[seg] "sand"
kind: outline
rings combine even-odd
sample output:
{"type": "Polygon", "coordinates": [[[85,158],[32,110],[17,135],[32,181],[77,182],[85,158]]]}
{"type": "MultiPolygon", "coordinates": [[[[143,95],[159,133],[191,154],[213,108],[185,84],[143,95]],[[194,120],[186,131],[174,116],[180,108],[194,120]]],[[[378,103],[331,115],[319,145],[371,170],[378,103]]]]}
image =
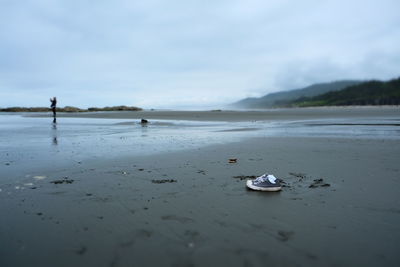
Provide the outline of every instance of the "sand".
{"type": "Polygon", "coordinates": [[[88,159],[81,162],[72,162],[63,167],[50,167],[26,171],[27,175],[15,177],[15,183],[0,184],[0,266],[357,266],[398,266],[400,262],[398,251],[400,244],[400,140],[318,137],[271,137],[265,136],[229,143],[140,157],[114,155],[104,159],[88,159]],[[250,191],[245,188],[246,177],[261,175],[267,171],[286,182],[282,192],[270,193],[250,191]],[[318,186],[318,178],[330,186],[318,186]],[[237,163],[229,163],[229,158],[237,158],[237,163]]]}

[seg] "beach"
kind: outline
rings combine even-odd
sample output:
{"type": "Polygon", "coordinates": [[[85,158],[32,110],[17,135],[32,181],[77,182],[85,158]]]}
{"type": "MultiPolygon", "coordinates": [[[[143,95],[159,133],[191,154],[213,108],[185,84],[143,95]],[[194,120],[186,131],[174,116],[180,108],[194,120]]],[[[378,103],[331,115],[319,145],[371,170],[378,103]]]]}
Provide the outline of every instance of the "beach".
{"type": "Polygon", "coordinates": [[[375,107],[371,108],[342,108],[296,109],[261,111],[155,111],[61,114],[55,129],[46,114],[24,117],[6,114],[2,123],[0,199],[0,266],[355,266],[398,266],[400,262],[398,251],[400,244],[400,108],[375,107]],[[257,192],[246,189],[245,181],[268,172],[283,180],[283,189],[279,192],[257,192]],[[148,125],[139,124],[141,117],[150,120],[148,125]],[[231,158],[237,159],[235,163],[228,163],[231,158]]]}

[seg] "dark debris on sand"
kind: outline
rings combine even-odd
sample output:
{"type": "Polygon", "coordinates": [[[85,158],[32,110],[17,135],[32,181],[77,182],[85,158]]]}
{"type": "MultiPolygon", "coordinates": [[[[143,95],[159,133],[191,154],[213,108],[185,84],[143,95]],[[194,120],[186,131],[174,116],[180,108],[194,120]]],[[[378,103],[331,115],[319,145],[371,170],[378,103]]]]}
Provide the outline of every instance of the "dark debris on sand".
{"type": "Polygon", "coordinates": [[[178,181],[174,179],[161,179],[157,180],[155,179],[151,181],[153,182],[152,183],[160,184],[165,183],[174,183],[178,181]]]}
{"type": "Polygon", "coordinates": [[[233,176],[233,178],[242,180],[253,179],[257,178],[257,176],[253,175],[248,176],[242,175],[240,176],[233,176]]]}
{"type": "Polygon", "coordinates": [[[306,176],[306,175],[302,173],[298,173],[290,172],[289,174],[292,176],[299,178],[301,180],[307,177],[306,176]]]}
{"type": "Polygon", "coordinates": [[[325,187],[329,187],[331,185],[327,183],[324,183],[324,182],[322,178],[318,179],[314,179],[312,184],[308,186],[310,187],[309,188],[325,187]]]}
{"type": "MultiPolygon", "coordinates": [[[[298,181],[296,181],[291,184],[283,185],[283,187],[289,187],[289,188],[295,185],[302,187],[303,187],[304,183],[309,183],[306,181],[310,179],[310,177],[305,174],[301,173],[297,173],[291,172],[288,174],[291,175],[293,177],[298,178],[298,181]]],[[[320,179],[315,179],[308,185],[308,189],[309,188],[330,187],[330,184],[325,182],[324,182],[323,178],[318,178],[320,179]]]]}
{"type": "Polygon", "coordinates": [[[286,231],[280,230],[276,233],[278,234],[277,237],[278,240],[285,242],[292,238],[294,234],[294,232],[292,231],[286,231]]]}
{"type": "Polygon", "coordinates": [[[81,255],[85,254],[87,250],[87,247],[86,246],[82,246],[74,252],[76,252],[76,254],[81,255]]]}
{"type": "Polygon", "coordinates": [[[67,178],[69,177],[63,177],[63,179],[51,181],[50,183],[57,184],[71,184],[75,181],[72,179],[67,178]]]}

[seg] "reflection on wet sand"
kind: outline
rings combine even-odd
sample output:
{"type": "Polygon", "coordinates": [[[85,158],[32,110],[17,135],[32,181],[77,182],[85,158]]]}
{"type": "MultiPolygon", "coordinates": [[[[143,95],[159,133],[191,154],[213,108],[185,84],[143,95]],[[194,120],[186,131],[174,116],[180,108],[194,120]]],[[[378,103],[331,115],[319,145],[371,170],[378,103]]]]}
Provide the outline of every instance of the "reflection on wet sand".
{"type": "Polygon", "coordinates": [[[57,125],[53,123],[52,126],[52,145],[58,145],[58,140],[57,129],[57,125]]]}
{"type": "Polygon", "coordinates": [[[147,124],[141,124],[142,128],[141,126],[141,137],[148,137],[148,131],[147,124]]]}

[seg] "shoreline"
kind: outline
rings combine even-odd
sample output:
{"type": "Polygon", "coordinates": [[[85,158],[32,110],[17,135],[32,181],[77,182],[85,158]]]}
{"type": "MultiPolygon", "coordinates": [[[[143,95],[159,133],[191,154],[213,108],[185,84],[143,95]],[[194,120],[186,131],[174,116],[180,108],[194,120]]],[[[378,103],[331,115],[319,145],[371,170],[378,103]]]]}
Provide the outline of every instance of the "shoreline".
{"type": "MultiPolygon", "coordinates": [[[[98,112],[82,113],[58,113],[56,117],[79,118],[91,118],[114,119],[136,119],[138,120],[143,118],[151,120],[181,120],[204,121],[226,121],[230,122],[253,121],[303,120],[311,119],[345,118],[350,116],[364,118],[385,116],[398,118],[400,114],[400,106],[360,106],[358,107],[320,107],[298,108],[275,109],[261,110],[248,110],[194,111],[157,110],[129,111],[98,112]]],[[[48,114],[25,114],[29,117],[48,117],[48,114]]]]}

